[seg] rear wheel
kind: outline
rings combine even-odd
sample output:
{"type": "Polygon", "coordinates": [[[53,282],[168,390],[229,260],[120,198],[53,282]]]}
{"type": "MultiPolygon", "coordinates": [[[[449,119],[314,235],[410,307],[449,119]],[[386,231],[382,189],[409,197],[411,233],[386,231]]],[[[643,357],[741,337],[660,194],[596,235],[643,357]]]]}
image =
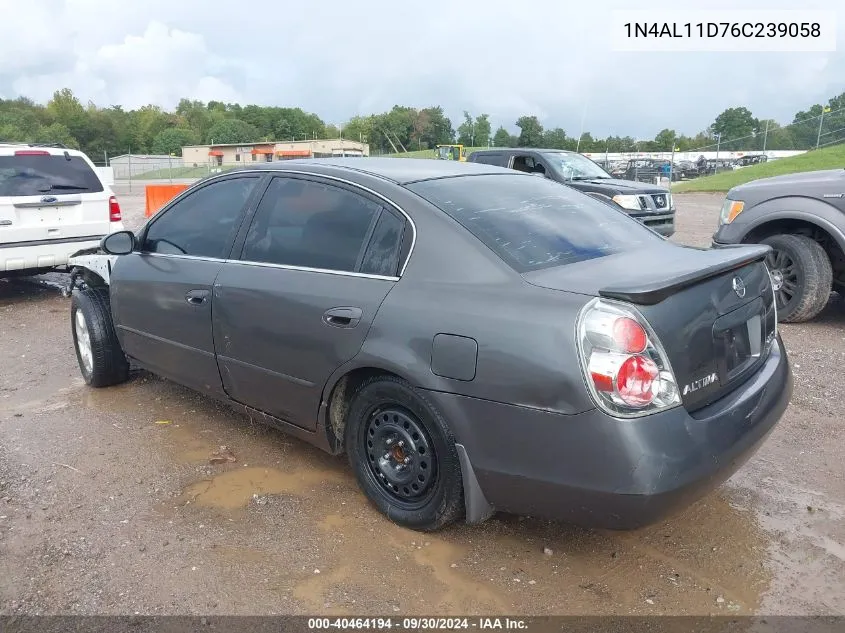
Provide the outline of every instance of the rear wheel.
{"type": "Polygon", "coordinates": [[[379,376],[365,382],[354,395],[347,419],[345,442],[349,460],[362,490],[374,505],[391,520],[402,526],[423,531],[437,530],[460,518],[464,513],[463,491],[460,464],[454,440],[444,420],[429,402],[406,382],[394,376],[379,376]]]}
{"type": "Polygon", "coordinates": [[[778,319],[783,322],[803,322],[814,318],[827,304],[832,287],[832,268],[826,253],[820,244],[808,237],[801,235],[781,234],[766,238],[761,242],[771,247],[772,251],[767,257],[766,263],[771,273],[778,312],[778,319]]]}
{"type": "Polygon", "coordinates": [[[80,291],[73,295],[71,305],[71,317],[72,335],[77,358],[81,372],[86,383],[94,387],[104,387],[127,381],[129,373],[129,364],[118,342],[111,315],[108,288],[94,288],[80,291]]]}

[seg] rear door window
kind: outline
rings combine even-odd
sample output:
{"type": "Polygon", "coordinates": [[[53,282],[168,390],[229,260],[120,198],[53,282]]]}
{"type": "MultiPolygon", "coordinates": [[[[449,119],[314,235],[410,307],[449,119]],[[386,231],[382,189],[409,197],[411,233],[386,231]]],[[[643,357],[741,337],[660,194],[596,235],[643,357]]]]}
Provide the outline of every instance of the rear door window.
{"type": "MultiPolygon", "coordinates": [[[[261,200],[246,238],[241,257],[242,260],[306,268],[349,272],[358,272],[365,247],[370,243],[374,225],[382,209],[380,205],[362,196],[340,187],[313,181],[284,177],[274,177],[261,200]]],[[[372,266],[384,266],[381,256],[375,256],[372,266]]]]}
{"type": "Polygon", "coordinates": [[[663,241],[661,237],[625,213],[575,190],[547,179],[517,175],[501,174],[437,179],[413,183],[407,186],[453,218],[518,272],[523,273],[550,267],[565,265],[626,251],[638,250],[663,241]]]}
{"type": "Polygon", "coordinates": [[[91,193],[102,192],[104,188],[99,178],[86,161],[78,156],[73,156],[38,154],[18,154],[10,156],[0,156],[0,197],[34,196],[91,193]]]}
{"type": "Polygon", "coordinates": [[[386,276],[394,276],[398,275],[399,251],[405,226],[405,220],[389,210],[383,209],[372,234],[359,271],[363,273],[386,276]]]}

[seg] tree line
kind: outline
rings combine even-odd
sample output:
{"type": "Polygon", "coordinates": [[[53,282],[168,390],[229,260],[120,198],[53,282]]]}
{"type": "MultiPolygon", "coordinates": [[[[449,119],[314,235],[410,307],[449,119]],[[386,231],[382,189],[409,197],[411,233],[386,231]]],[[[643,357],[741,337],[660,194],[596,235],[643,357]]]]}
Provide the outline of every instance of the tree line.
{"type": "Polygon", "coordinates": [[[245,143],[342,137],[369,143],[372,154],[425,150],[440,144],[459,143],[468,146],[528,146],[595,152],[670,151],[716,150],[808,149],[845,140],[845,93],[796,113],[789,125],[755,117],[747,107],[732,107],[719,114],[708,128],[691,136],[664,128],[651,140],[615,135],[596,139],[588,132],[576,136],[559,127],[546,129],[535,115],[524,115],[515,120],[513,132],[501,126],[493,132],[488,114],[464,113],[456,128],[440,106],[418,108],[396,105],[388,112],[354,117],[339,127],[299,108],[250,105],[182,99],[172,112],[151,104],[131,111],[118,106],[100,107],[90,102],[84,106],[69,88],[56,91],[46,105],[24,97],[0,101],[0,142],[56,142],[85,151],[92,159],[126,153],[180,155],[182,146],[206,143],[245,143]]]}

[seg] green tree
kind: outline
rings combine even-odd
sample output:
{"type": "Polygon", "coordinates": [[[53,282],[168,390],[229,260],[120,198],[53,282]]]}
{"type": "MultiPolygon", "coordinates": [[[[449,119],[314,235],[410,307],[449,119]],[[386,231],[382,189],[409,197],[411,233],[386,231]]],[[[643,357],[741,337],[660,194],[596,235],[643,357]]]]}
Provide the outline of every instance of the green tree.
{"type": "Polygon", "coordinates": [[[550,130],[546,130],[543,134],[542,144],[544,148],[555,149],[567,149],[569,140],[564,129],[558,127],[550,130]]]}
{"type": "Polygon", "coordinates": [[[155,138],[152,145],[152,154],[166,155],[174,154],[178,156],[182,156],[182,147],[189,145],[194,145],[199,143],[199,135],[191,129],[183,128],[170,128],[160,132],[155,138]]]}
{"type": "Polygon", "coordinates": [[[457,129],[457,143],[470,147],[475,145],[475,121],[468,111],[464,111],[463,115],[464,119],[457,129]]]}
{"type": "Polygon", "coordinates": [[[43,127],[39,129],[31,140],[38,143],[61,143],[70,148],[79,149],[79,142],[72,135],[69,129],[61,123],[53,123],[48,126],[43,127]]]}
{"type": "Polygon", "coordinates": [[[491,125],[489,119],[489,115],[485,113],[476,117],[474,127],[474,145],[480,147],[489,145],[491,137],[491,125]]]}
{"type": "Polygon", "coordinates": [[[542,144],[543,136],[543,127],[536,116],[528,116],[527,115],[519,118],[516,122],[516,126],[520,128],[520,133],[518,139],[518,145],[521,147],[538,147],[542,144]]]}
{"type": "Polygon", "coordinates": [[[260,133],[251,125],[239,119],[229,118],[220,121],[214,124],[210,129],[207,135],[208,142],[216,144],[243,143],[248,143],[256,141],[260,137],[260,133]]]}
{"type": "Polygon", "coordinates": [[[712,133],[720,135],[720,147],[727,150],[739,150],[754,146],[754,137],[759,129],[759,121],[753,117],[752,113],[746,107],[735,107],[727,109],[717,116],[711,127],[712,133]]]}
{"type": "Polygon", "coordinates": [[[654,143],[658,151],[672,151],[673,147],[676,143],[677,139],[677,133],[671,129],[663,129],[655,136],[654,143]]]}
{"type": "Polygon", "coordinates": [[[493,144],[497,147],[515,147],[517,144],[517,139],[508,132],[504,127],[500,126],[496,131],[493,138],[493,144]]]}
{"type": "Polygon", "coordinates": [[[443,109],[439,106],[433,106],[422,109],[419,114],[426,116],[427,125],[421,137],[421,142],[429,147],[433,147],[439,144],[450,144],[454,142],[455,136],[455,132],[449,118],[445,116],[443,109]]]}
{"type": "Polygon", "coordinates": [[[88,120],[85,109],[69,88],[64,88],[54,92],[52,99],[48,103],[46,109],[51,121],[63,125],[75,139],[85,142],[87,136],[86,131],[88,120]]]}

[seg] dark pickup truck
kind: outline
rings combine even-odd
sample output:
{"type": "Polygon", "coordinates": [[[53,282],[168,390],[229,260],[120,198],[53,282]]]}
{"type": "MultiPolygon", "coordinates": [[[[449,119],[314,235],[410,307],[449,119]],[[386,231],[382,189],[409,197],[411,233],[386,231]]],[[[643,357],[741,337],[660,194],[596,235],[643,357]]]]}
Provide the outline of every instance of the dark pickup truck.
{"type": "Polygon", "coordinates": [[[830,169],[758,179],[735,187],[728,191],[721,210],[718,228],[713,237],[713,247],[725,247],[743,244],[764,244],[770,247],[767,263],[775,292],[779,320],[785,322],[800,322],[812,320],[827,306],[832,289],[845,294],[845,169],[830,169]]]}
{"type": "Polygon", "coordinates": [[[646,183],[615,179],[594,162],[581,154],[564,150],[520,148],[516,149],[494,148],[472,152],[467,161],[510,168],[540,175],[576,189],[623,210],[656,232],[670,238],[675,232],[675,206],[669,189],[646,183]]]}

